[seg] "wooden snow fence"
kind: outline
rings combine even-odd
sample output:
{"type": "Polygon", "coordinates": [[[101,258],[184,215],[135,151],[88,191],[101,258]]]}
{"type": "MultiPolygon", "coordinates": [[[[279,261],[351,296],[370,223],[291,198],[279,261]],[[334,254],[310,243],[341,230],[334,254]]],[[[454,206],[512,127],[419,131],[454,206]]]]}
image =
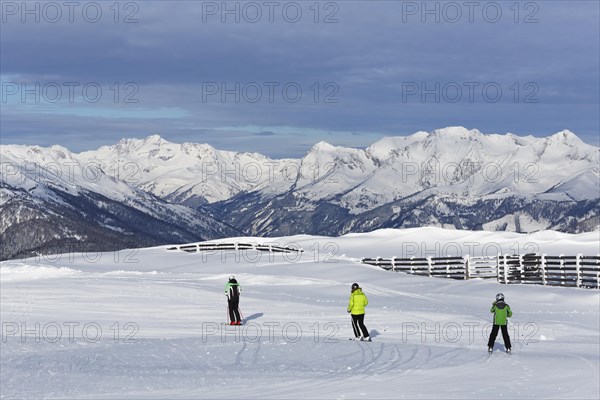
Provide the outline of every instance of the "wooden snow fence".
{"type": "Polygon", "coordinates": [[[566,255],[553,256],[544,254],[527,254],[523,255],[498,255],[498,279],[500,283],[511,284],[515,283],[538,284],[552,286],[562,286],[600,289],[600,255],[592,256],[586,256],[579,254],[574,256],[566,255]]]}
{"type": "Polygon", "coordinates": [[[364,258],[360,261],[366,264],[378,266],[387,270],[403,272],[424,276],[443,277],[457,279],[484,278],[491,278],[497,276],[497,264],[496,257],[474,257],[446,256],[448,257],[404,258],[393,257],[391,258],[364,258]]]}
{"type": "Polygon", "coordinates": [[[234,242],[236,243],[222,242],[216,243],[204,242],[199,243],[172,246],[167,248],[168,251],[178,250],[192,253],[206,251],[240,251],[247,250],[266,251],[272,253],[284,253],[303,252],[303,249],[284,246],[280,246],[272,244],[242,243],[234,242]]]}
{"type": "Polygon", "coordinates": [[[525,254],[523,255],[506,255],[475,257],[466,256],[462,257],[455,256],[451,257],[401,258],[397,257],[385,258],[362,258],[361,262],[388,270],[408,273],[416,275],[457,279],[488,278],[495,278],[502,284],[536,284],[554,286],[565,286],[600,289],[600,255],[592,256],[585,256],[580,254],[573,256],[562,255],[556,256],[551,256],[544,254],[525,254]]]}

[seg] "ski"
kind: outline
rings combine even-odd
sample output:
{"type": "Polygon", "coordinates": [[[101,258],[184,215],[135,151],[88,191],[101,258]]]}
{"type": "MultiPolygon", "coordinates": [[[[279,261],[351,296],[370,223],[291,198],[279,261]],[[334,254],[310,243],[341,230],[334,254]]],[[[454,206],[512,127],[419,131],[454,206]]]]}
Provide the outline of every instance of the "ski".
{"type": "MultiPolygon", "coordinates": [[[[505,353],[509,355],[513,353],[512,352],[511,349],[507,349],[506,351],[505,349],[505,353]]],[[[491,354],[493,353],[493,349],[492,348],[488,348],[488,354],[492,355],[491,354]]]]}

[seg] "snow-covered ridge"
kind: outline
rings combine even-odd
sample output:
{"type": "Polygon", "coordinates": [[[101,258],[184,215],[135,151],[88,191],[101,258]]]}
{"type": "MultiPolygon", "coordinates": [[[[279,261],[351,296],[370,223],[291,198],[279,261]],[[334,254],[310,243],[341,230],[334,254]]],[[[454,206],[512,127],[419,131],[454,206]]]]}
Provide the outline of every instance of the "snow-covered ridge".
{"type": "Polygon", "coordinates": [[[2,216],[0,223],[1,241],[10,244],[0,249],[0,260],[24,255],[68,251],[69,247],[81,248],[93,248],[100,251],[128,246],[164,243],[164,240],[190,240],[223,236],[223,231],[238,232],[206,214],[182,205],[169,203],[116,175],[107,173],[99,162],[90,161],[59,146],[51,147],[4,145],[0,147],[1,160],[0,209],[2,216]]]}
{"type": "MultiPolygon", "coordinates": [[[[172,143],[155,134],[143,139],[123,139],[116,144],[77,154],[59,146],[50,147],[7,145],[0,146],[2,158],[2,183],[11,189],[1,188],[0,206],[11,199],[27,195],[40,204],[63,201],[56,191],[77,197],[81,192],[94,193],[160,218],[174,213],[186,220],[196,220],[190,208],[205,206],[201,214],[209,218],[211,214],[239,230],[259,235],[279,235],[327,232],[334,235],[356,231],[367,231],[384,227],[432,226],[527,232],[548,229],[563,229],[573,232],[589,231],[597,225],[598,209],[591,203],[600,197],[600,148],[581,142],[574,133],[565,130],[544,138],[491,134],[459,127],[450,127],[429,132],[420,132],[404,137],[386,137],[364,149],[348,148],[321,142],[314,145],[301,159],[273,159],[261,154],[218,150],[208,144],[172,143]],[[475,216],[473,207],[483,211],[475,216]]],[[[110,222],[102,222],[107,228],[120,226],[110,222]]],[[[195,232],[199,226],[184,227],[195,232]]]]}
{"type": "MultiPolygon", "coordinates": [[[[540,196],[557,200],[580,200],[600,197],[599,148],[582,142],[574,133],[565,130],[544,138],[529,136],[486,134],[461,127],[450,127],[429,132],[418,132],[408,137],[385,137],[365,149],[346,148],[322,142],[316,144],[301,159],[272,159],[260,154],[218,150],[207,144],[169,142],[155,134],[144,139],[123,139],[117,144],[69,156],[85,163],[98,163],[106,174],[119,178],[155,195],[175,202],[197,204],[218,202],[229,199],[242,192],[255,192],[267,197],[290,192],[310,202],[331,201],[357,214],[398,199],[434,189],[437,193],[461,196],[465,198],[502,197],[515,194],[540,196]]],[[[54,147],[47,149],[35,147],[34,152],[55,153],[60,151],[54,147]]],[[[9,146],[10,151],[29,151],[26,146],[9,146]]]]}
{"type": "Polygon", "coordinates": [[[449,229],[434,227],[421,227],[419,228],[393,229],[378,229],[370,232],[345,234],[339,237],[332,237],[305,235],[266,238],[262,237],[235,237],[211,240],[210,243],[258,243],[304,249],[308,254],[316,243],[334,243],[338,246],[333,256],[356,260],[367,257],[411,257],[476,256],[495,256],[499,254],[523,254],[528,253],[599,255],[600,251],[600,231],[575,234],[546,230],[530,233],[480,231],[449,229]]]}
{"type": "Polygon", "coordinates": [[[255,153],[246,153],[218,150],[207,144],[188,143],[178,144],[168,142],[156,134],[143,139],[123,139],[115,145],[102,147],[97,150],[80,153],[79,157],[83,160],[100,164],[103,169],[114,176],[118,176],[157,196],[181,203],[191,199],[198,199],[200,203],[206,202],[210,203],[227,199],[242,191],[250,191],[267,183],[270,175],[276,174],[281,175],[281,168],[285,166],[288,160],[281,160],[274,162],[265,156],[255,153]]]}

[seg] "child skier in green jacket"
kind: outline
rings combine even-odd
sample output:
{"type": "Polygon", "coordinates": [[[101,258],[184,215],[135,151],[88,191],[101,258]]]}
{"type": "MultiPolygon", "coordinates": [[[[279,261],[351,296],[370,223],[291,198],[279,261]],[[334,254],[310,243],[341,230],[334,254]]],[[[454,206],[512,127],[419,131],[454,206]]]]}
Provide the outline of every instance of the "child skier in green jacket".
{"type": "Polygon", "coordinates": [[[488,342],[488,352],[492,354],[494,345],[499,329],[501,329],[506,351],[507,353],[511,353],[511,344],[507,326],[507,319],[513,315],[509,305],[505,303],[503,294],[499,292],[496,296],[496,301],[492,303],[491,313],[494,313],[494,324],[488,342]]]}

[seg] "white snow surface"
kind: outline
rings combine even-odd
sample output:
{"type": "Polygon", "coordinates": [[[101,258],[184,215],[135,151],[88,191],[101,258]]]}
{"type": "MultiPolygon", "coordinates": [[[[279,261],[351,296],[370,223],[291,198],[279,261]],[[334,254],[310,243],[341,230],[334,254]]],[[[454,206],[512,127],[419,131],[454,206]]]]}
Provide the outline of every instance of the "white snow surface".
{"type": "Polygon", "coordinates": [[[485,244],[495,243],[509,253],[515,244],[533,243],[548,254],[597,254],[600,250],[600,232],[575,235],[546,231],[528,235],[505,232],[476,232],[421,228],[402,230],[384,230],[335,238],[308,236],[276,238],[236,238],[227,240],[300,245],[305,250],[300,256],[251,252],[237,256],[235,252],[191,253],[165,250],[168,246],[101,254],[74,254],[1,262],[0,266],[2,333],[0,365],[0,398],[75,398],[79,399],[292,398],[354,399],[443,398],[555,398],[596,399],[600,397],[600,293],[596,290],[520,285],[499,285],[494,279],[461,281],[412,276],[357,263],[357,257],[401,255],[402,243],[418,243],[430,250],[450,243],[469,244],[481,253],[485,244]],[[493,355],[486,354],[486,338],[492,316],[489,311],[496,292],[503,292],[514,313],[509,324],[514,354],[505,355],[500,334],[493,355]],[[373,343],[350,341],[352,330],[346,308],[352,282],[359,282],[369,299],[365,320],[373,343]],[[242,286],[241,308],[246,324],[240,327],[226,327],[224,285],[229,275],[234,274],[242,286]]]}

